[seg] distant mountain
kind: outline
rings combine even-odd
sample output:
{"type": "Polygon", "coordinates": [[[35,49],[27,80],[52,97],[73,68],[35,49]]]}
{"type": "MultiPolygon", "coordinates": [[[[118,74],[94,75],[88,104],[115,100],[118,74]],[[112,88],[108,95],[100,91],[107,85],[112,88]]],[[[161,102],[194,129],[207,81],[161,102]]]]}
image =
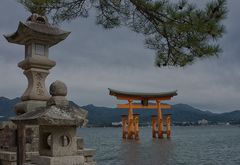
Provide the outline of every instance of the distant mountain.
{"type": "MultiPolygon", "coordinates": [[[[203,111],[195,108],[186,104],[177,104],[172,106],[172,109],[167,110],[163,110],[163,114],[170,113],[172,114],[172,118],[173,122],[177,123],[182,122],[197,122],[198,120],[205,119],[214,123],[217,122],[223,122],[240,123],[240,110],[229,112],[219,114],[208,111],[203,111]]],[[[113,122],[121,121],[121,115],[127,114],[128,110],[127,109],[123,109],[103,107],[98,107],[91,104],[89,105],[80,107],[88,111],[88,119],[90,125],[109,125],[113,122]]],[[[0,97],[0,116],[4,116],[4,118],[0,117],[0,121],[6,119],[15,115],[13,110],[16,103],[20,102],[20,98],[10,99],[4,97],[0,97]]],[[[151,122],[151,116],[157,114],[157,111],[154,109],[134,109],[134,113],[140,113],[140,123],[144,123],[151,122]]],[[[79,106],[75,103],[70,101],[71,106],[79,106]]]]}
{"type": "MultiPolygon", "coordinates": [[[[180,122],[188,121],[189,122],[195,122],[199,120],[204,119],[211,121],[216,121],[214,120],[217,115],[217,114],[207,111],[203,111],[195,108],[186,104],[175,104],[177,105],[173,105],[171,110],[173,115],[173,121],[180,122]]],[[[240,118],[240,112],[239,114],[239,120],[240,118]]]]}
{"type": "MultiPolygon", "coordinates": [[[[167,110],[163,110],[163,115],[167,113],[171,113],[172,115],[172,120],[174,123],[187,122],[197,122],[200,120],[205,119],[213,123],[222,122],[227,123],[225,122],[238,123],[240,124],[240,110],[236,111],[218,114],[217,113],[213,113],[209,111],[203,111],[195,108],[186,104],[177,104],[172,106],[172,109],[167,110]]],[[[93,105],[89,105],[81,107],[87,110],[88,110],[89,115],[89,124],[105,125],[109,125],[112,122],[121,121],[121,115],[126,114],[128,110],[126,109],[111,108],[101,107],[97,107],[93,105]]],[[[139,113],[140,115],[140,123],[144,123],[151,122],[151,116],[153,115],[157,115],[157,113],[156,109],[134,109],[134,113],[139,113]]]]}
{"type": "Polygon", "coordinates": [[[221,122],[224,121],[222,122],[227,122],[240,123],[240,118],[239,120],[240,116],[240,110],[235,110],[237,111],[228,112],[217,115],[217,121],[221,122]]]}
{"type": "Polygon", "coordinates": [[[88,116],[89,124],[98,125],[108,125],[115,121],[121,121],[121,115],[123,114],[127,114],[127,110],[120,109],[114,108],[101,107],[97,107],[91,104],[92,105],[83,106],[82,108],[88,111],[88,116]]]}
{"type": "Polygon", "coordinates": [[[14,107],[19,101],[20,103],[20,98],[10,99],[4,97],[0,97],[0,121],[5,120],[10,117],[15,116],[14,107]]]}

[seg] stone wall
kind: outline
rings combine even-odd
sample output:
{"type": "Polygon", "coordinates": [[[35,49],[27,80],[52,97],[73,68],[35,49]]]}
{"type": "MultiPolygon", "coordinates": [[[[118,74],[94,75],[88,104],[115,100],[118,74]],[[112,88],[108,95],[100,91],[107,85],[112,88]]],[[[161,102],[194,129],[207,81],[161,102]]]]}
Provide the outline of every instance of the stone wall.
{"type": "Polygon", "coordinates": [[[0,123],[0,150],[9,151],[16,151],[16,141],[17,137],[16,139],[17,134],[16,125],[9,121],[10,122],[4,122],[0,123]]]}
{"type": "MultiPolygon", "coordinates": [[[[0,125],[0,150],[5,151],[11,151],[16,152],[17,144],[17,128],[15,124],[10,121],[6,121],[8,122],[1,122],[0,125]]],[[[26,129],[26,150],[27,152],[31,152],[38,151],[38,127],[34,126],[28,126],[26,129]]]]}

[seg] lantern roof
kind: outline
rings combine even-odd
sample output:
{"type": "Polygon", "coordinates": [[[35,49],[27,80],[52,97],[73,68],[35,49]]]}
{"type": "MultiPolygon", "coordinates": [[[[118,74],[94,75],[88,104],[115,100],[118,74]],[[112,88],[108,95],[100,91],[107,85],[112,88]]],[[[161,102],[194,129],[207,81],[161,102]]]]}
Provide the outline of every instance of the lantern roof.
{"type": "Polygon", "coordinates": [[[64,40],[71,33],[66,31],[65,31],[57,27],[55,27],[50,24],[49,24],[48,20],[46,16],[42,16],[37,14],[33,14],[33,15],[29,17],[25,23],[21,22],[19,22],[18,28],[16,32],[12,34],[8,35],[4,35],[8,42],[23,45],[27,44],[28,42],[33,40],[36,41],[44,42],[50,46],[50,47],[64,40]]]}
{"type": "Polygon", "coordinates": [[[84,118],[82,118],[82,114],[80,113],[84,110],[78,108],[72,107],[63,108],[55,106],[49,106],[47,107],[41,107],[37,108],[33,111],[28,112],[11,119],[14,123],[18,124],[33,125],[45,125],[68,126],[79,126],[83,125],[84,121],[84,118]]]}

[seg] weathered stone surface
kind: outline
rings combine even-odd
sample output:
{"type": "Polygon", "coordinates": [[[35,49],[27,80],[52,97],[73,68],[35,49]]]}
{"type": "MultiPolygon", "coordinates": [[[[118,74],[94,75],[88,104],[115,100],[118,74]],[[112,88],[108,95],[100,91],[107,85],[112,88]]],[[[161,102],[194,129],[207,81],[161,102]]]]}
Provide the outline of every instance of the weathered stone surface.
{"type": "Polygon", "coordinates": [[[31,111],[37,107],[43,106],[45,105],[39,105],[39,101],[45,102],[46,107],[46,101],[49,100],[50,96],[47,91],[45,85],[45,80],[48,74],[50,69],[55,66],[56,63],[48,58],[49,51],[48,49],[52,46],[65,39],[70,33],[62,30],[56,27],[51,26],[48,22],[47,18],[45,16],[41,16],[37,14],[34,14],[28,18],[26,23],[20,22],[17,31],[13,34],[9,35],[5,35],[5,37],[9,42],[18,44],[25,45],[25,59],[18,64],[19,67],[23,69],[26,76],[28,80],[28,86],[21,98],[24,103],[20,103],[16,106],[16,110],[17,114],[20,114],[31,111]],[[31,101],[30,103],[24,101],[31,101]]]}
{"type": "Polygon", "coordinates": [[[49,125],[68,126],[70,125],[75,126],[81,126],[85,123],[87,122],[87,111],[77,107],[73,107],[69,105],[69,103],[65,98],[65,96],[60,96],[63,95],[67,95],[67,88],[65,84],[59,81],[55,81],[57,82],[52,83],[50,88],[51,92],[50,92],[53,96],[49,99],[47,103],[48,107],[40,107],[35,109],[35,110],[27,112],[12,119],[13,122],[31,125],[37,124],[40,125],[49,125]]]}
{"type": "Polygon", "coordinates": [[[79,150],[84,148],[84,142],[83,138],[79,137],[77,137],[77,149],[79,150]]]}
{"type": "Polygon", "coordinates": [[[1,122],[0,123],[0,130],[1,130],[7,127],[10,129],[15,129],[18,127],[11,121],[3,121],[1,122]]]}
{"type": "Polygon", "coordinates": [[[13,161],[10,161],[0,160],[0,165],[17,165],[15,161],[11,162],[13,161]]]}
{"type": "Polygon", "coordinates": [[[17,115],[23,114],[24,113],[33,111],[37,108],[40,107],[46,107],[46,101],[36,100],[27,100],[29,101],[25,101],[18,103],[15,107],[15,111],[17,115]]]}
{"type": "MultiPolygon", "coordinates": [[[[12,152],[16,152],[17,131],[17,129],[16,125],[12,122],[8,121],[9,122],[4,122],[0,123],[0,150],[2,150],[12,152]]],[[[36,126],[27,126],[25,130],[26,134],[26,150],[27,152],[34,151],[38,151],[38,136],[37,138],[38,131],[38,127],[36,126]]]]}
{"type": "Polygon", "coordinates": [[[91,156],[86,156],[85,158],[85,162],[93,162],[93,157],[91,156]]]}
{"type": "Polygon", "coordinates": [[[0,125],[0,150],[11,151],[16,151],[16,125],[13,123],[9,121],[10,122],[1,122],[0,125]]]}
{"type": "MultiPolygon", "coordinates": [[[[16,152],[5,151],[1,151],[0,149],[0,165],[14,165],[18,164],[16,162],[17,159],[16,152]]],[[[26,152],[26,162],[29,162],[30,161],[30,157],[32,157],[34,155],[38,155],[38,152],[26,152]]]]}
{"type": "Polygon", "coordinates": [[[49,106],[53,106],[53,105],[59,108],[68,109],[69,107],[69,102],[65,97],[67,94],[67,86],[62,82],[58,80],[54,82],[50,85],[50,94],[53,96],[48,100],[47,105],[49,106]]]}
{"type": "Polygon", "coordinates": [[[82,155],[87,157],[90,156],[94,156],[96,152],[96,150],[95,149],[91,149],[85,148],[81,150],[79,150],[77,151],[78,155],[82,155]]]}
{"type": "Polygon", "coordinates": [[[72,156],[56,157],[39,156],[33,156],[32,159],[32,163],[38,165],[84,165],[84,157],[82,156],[72,156]]]}
{"type": "MultiPolygon", "coordinates": [[[[56,62],[47,58],[48,54],[45,55],[47,56],[40,56],[38,55],[30,54],[29,53],[28,58],[27,58],[22,61],[18,63],[18,66],[24,70],[27,70],[31,68],[35,68],[39,69],[48,70],[50,69],[56,65],[56,62]]],[[[35,46],[34,44],[33,46],[35,46]]]]}
{"type": "Polygon", "coordinates": [[[87,161],[92,163],[93,150],[84,150],[81,155],[78,153],[78,149],[83,147],[83,139],[77,138],[76,135],[76,127],[80,126],[84,123],[86,115],[85,111],[77,107],[71,107],[65,97],[67,94],[67,89],[65,84],[59,81],[53,83],[50,88],[52,96],[50,100],[48,100],[46,107],[37,108],[33,111],[25,113],[14,118],[13,122],[17,123],[26,124],[35,124],[39,125],[39,152],[40,156],[33,157],[32,163],[42,164],[47,165],[56,165],[54,164],[63,165],[71,165],[72,162],[74,165],[83,164],[87,161]],[[69,157],[75,158],[71,160],[66,161],[69,157]],[[80,162],[76,160],[82,159],[83,160],[80,162]],[[61,161],[59,163],[59,157],[61,157],[61,161]]]}
{"type": "Polygon", "coordinates": [[[50,47],[64,40],[70,33],[62,30],[56,27],[50,25],[47,20],[44,16],[36,15],[38,14],[33,14],[32,16],[28,18],[27,22],[25,23],[20,22],[17,30],[15,33],[8,35],[4,35],[4,36],[8,41],[8,42],[25,45],[25,44],[29,43],[30,40],[33,40],[37,38],[41,38],[42,41],[48,43],[50,47]]]}
{"type": "Polygon", "coordinates": [[[12,161],[16,161],[16,152],[14,152],[4,151],[0,150],[0,159],[3,160],[12,161]]]}
{"type": "Polygon", "coordinates": [[[67,88],[65,84],[59,81],[55,81],[57,82],[52,83],[50,89],[52,96],[47,103],[48,107],[41,107],[37,108],[34,110],[23,114],[16,117],[12,119],[13,122],[31,125],[48,125],[67,126],[82,126],[87,120],[87,111],[77,107],[71,107],[68,102],[65,98],[65,96],[60,96],[63,95],[67,95],[67,88]]]}
{"type": "MultiPolygon", "coordinates": [[[[63,40],[69,35],[69,33],[50,25],[46,17],[34,14],[24,23],[20,22],[17,30],[14,34],[6,36],[5,37],[9,42],[19,44],[25,45],[25,59],[18,64],[19,67],[23,69],[28,81],[28,87],[21,98],[22,102],[18,104],[15,108],[18,116],[12,119],[16,124],[27,125],[39,125],[40,132],[36,131],[38,127],[27,126],[19,131],[19,135],[24,135],[24,129],[27,137],[22,136],[24,140],[19,140],[19,145],[18,150],[23,151],[18,153],[20,163],[24,161],[24,155],[25,151],[31,151],[37,149],[38,139],[37,134],[39,133],[39,155],[35,153],[27,152],[26,161],[33,159],[31,163],[26,162],[26,165],[94,165],[92,158],[93,150],[84,150],[83,148],[83,139],[76,137],[76,129],[77,127],[87,123],[87,111],[84,110],[78,107],[71,107],[68,101],[65,97],[67,94],[67,87],[63,82],[59,81],[54,82],[50,87],[50,93],[52,97],[49,95],[45,87],[45,80],[51,68],[55,66],[55,62],[49,59],[49,48],[54,45],[63,40]],[[82,149],[81,154],[78,153],[78,149],[82,149]],[[22,145],[26,142],[26,146],[22,145]]],[[[16,152],[12,152],[0,151],[0,165],[16,165],[16,152]]],[[[16,137],[14,134],[13,138],[16,142],[16,137]]],[[[6,134],[10,139],[10,134],[6,134]]],[[[11,130],[16,131],[16,129],[11,130]]]]}
{"type": "Polygon", "coordinates": [[[30,161],[32,156],[38,156],[39,154],[39,152],[26,152],[26,160],[27,162],[30,161]]]}
{"type": "Polygon", "coordinates": [[[27,22],[33,22],[41,24],[49,25],[50,27],[49,21],[48,23],[48,18],[45,16],[40,15],[36,13],[33,13],[27,20],[27,22]]]}
{"type": "Polygon", "coordinates": [[[76,129],[75,127],[59,126],[40,126],[39,139],[41,139],[43,140],[40,140],[39,149],[39,154],[42,156],[50,156],[54,157],[65,156],[72,156],[77,154],[77,141],[75,136],[76,134],[76,129]],[[68,139],[64,139],[63,140],[64,136],[68,139]],[[65,142],[64,140],[65,140],[67,141],[65,142]]]}
{"type": "Polygon", "coordinates": [[[54,82],[50,85],[50,94],[53,96],[66,96],[67,94],[67,85],[66,87],[65,83],[62,82],[58,80],[54,82]]]}
{"type": "Polygon", "coordinates": [[[47,76],[49,73],[49,71],[47,70],[40,69],[32,67],[33,68],[24,71],[24,73],[26,76],[28,80],[28,87],[21,98],[23,100],[21,101],[34,100],[47,101],[50,97],[50,96],[47,91],[45,85],[45,80],[47,76]]]}
{"type": "Polygon", "coordinates": [[[69,101],[67,100],[66,99],[64,96],[54,96],[52,97],[48,100],[47,105],[50,106],[55,105],[56,107],[63,108],[67,108],[69,105],[69,101]]]}
{"type": "Polygon", "coordinates": [[[81,113],[82,112],[76,112],[76,109],[69,108],[65,109],[58,108],[55,106],[45,108],[43,107],[38,108],[34,111],[25,113],[12,119],[13,122],[16,123],[20,123],[30,125],[49,125],[64,126],[70,125],[74,126],[74,125],[78,126],[82,126],[84,122],[85,119],[81,113]]]}
{"type": "MultiPolygon", "coordinates": [[[[0,160],[9,161],[9,162],[13,162],[17,160],[16,152],[4,151],[0,150],[0,160]]],[[[38,155],[38,152],[26,152],[26,161],[29,161],[31,156],[36,155],[38,155]]]]}
{"type": "Polygon", "coordinates": [[[85,162],[84,165],[97,165],[97,163],[95,162],[85,162]]]}

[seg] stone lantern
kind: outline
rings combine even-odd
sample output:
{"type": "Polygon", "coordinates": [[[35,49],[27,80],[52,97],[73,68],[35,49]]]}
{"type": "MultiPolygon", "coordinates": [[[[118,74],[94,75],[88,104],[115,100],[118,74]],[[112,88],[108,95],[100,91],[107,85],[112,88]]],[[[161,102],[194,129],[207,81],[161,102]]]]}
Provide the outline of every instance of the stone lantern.
{"type": "Polygon", "coordinates": [[[45,80],[49,73],[49,70],[56,65],[55,61],[49,59],[49,48],[57,44],[67,38],[70,33],[62,30],[49,24],[47,17],[36,14],[32,14],[25,23],[21,22],[19,24],[16,32],[10,35],[4,35],[8,42],[23,45],[25,46],[25,59],[18,63],[18,65],[23,70],[28,80],[28,86],[21,98],[22,102],[18,103],[15,107],[17,117],[12,120],[17,124],[17,136],[13,137],[13,141],[16,142],[17,148],[17,152],[11,152],[0,153],[0,164],[2,163],[1,159],[6,160],[6,164],[16,164],[15,160],[20,165],[29,160],[30,155],[39,153],[34,151],[39,151],[40,155],[33,158],[34,164],[40,164],[44,165],[53,164],[61,165],[66,164],[72,165],[68,162],[73,162],[72,164],[78,165],[77,160],[84,159],[86,165],[86,161],[94,164],[92,157],[95,151],[90,149],[83,149],[83,138],[76,138],[76,128],[86,122],[87,112],[79,108],[71,107],[65,97],[67,94],[67,89],[65,84],[57,81],[51,87],[50,94],[53,96],[51,97],[45,87],[45,80]],[[30,130],[30,135],[28,136],[27,130],[30,130]],[[67,158],[66,156],[71,156],[67,158]]]}
{"type": "MultiPolygon", "coordinates": [[[[35,125],[39,125],[39,155],[31,157],[31,164],[34,165],[88,165],[90,162],[86,162],[86,158],[83,153],[85,151],[80,151],[78,145],[78,139],[76,135],[76,131],[77,127],[83,125],[86,118],[86,112],[79,108],[75,108],[71,107],[65,97],[67,94],[67,88],[65,84],[59,81],[57,81],[50,85],[50,93],[52,96],[48,101],[46,107],[42,107],[38,108],[34,111],[28,112],[18,116],[12,120],[15,124],[35,125]]],[[[93,161],[89,164],[96,164],[93,161]]]]}
{"type": "Polygon", "coordinates": [[[28,80],[28,86],[21,98],[22,102],[18,104],[15,108],[16,114],[22,114],[26,112],[30,111],[37,107],[46,106],[46,101],[49,100],[50,96],[47,91],[45,87],[45,80],[48,74],[50,69],[56,65],[55,61],[50,60],[48,56],[50,47],[55,45],[66,38],[70,33],[62,30],[56,27],[51,26],[48,21],[47,17],[36,14],[32,14],[25,23],[20,22],[18,28],[16,32],[10,35],[4,35],[8,42],[23,45],[25,46],[25,59],[18,64],[19,67],[23,69],[26,76],[28,80]]]}

